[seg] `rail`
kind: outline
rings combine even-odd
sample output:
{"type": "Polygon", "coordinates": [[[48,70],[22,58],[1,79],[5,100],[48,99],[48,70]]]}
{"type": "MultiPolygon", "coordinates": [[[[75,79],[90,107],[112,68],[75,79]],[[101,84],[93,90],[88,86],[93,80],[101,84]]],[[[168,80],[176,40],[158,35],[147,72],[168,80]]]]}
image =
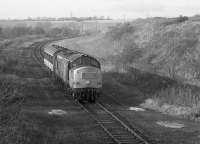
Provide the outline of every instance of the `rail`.
{"type": "Polygon", "coordinates": [[[91,115],[109,136],[118,144],[150,144],[150,142],[144,138],[135,131],[132,129],[125,123],[121,120],[110,110],[100,103],[97,103],[93,105],[89,104],[90,105],[84,104],[80,104],[87,112],[91,114],[91,115]]]}
{"type": "MultiPolygon", "coordinates": [[[[144,137],[139,134],[135,130],[131,128],[119,118],[110,110],[100,103],[92,104],[83,104],[79,103],[81,107],[85,109],[88,113],[90,113],[93,118],[99,125],[112,139],[115,143],[120,144],[150,144],[150,142],[144,138],[144,137]]],[[[34,56],[37,61],[41,64],[42,62],[42,56],[41,52],[42,48],[48,43],[53,41],[46,41],[44,42],[36,43],[32,45],[33,51],[35,56],[34,56]]]]}

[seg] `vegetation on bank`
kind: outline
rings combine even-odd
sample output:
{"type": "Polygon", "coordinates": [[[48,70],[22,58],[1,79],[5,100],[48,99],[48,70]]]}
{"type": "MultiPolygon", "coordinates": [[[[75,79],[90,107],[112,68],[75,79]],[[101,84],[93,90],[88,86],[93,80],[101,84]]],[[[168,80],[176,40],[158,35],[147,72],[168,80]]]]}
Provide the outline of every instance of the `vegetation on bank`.
{"type": "MultiPolygon", "coordinates": [[[[200,90],[199,85],[200,87],[200,50],[200,22],[191,18],[180,16],[180,17],[171,19],[163,18],[152,18],[140,20],[136,20],[132,22],[120,25],[114,27],[108,32],[106,37],[110,38],[111,41],[117,41],[120,43],[119,48],[123,50],[117,55],[113,55],[111,60],[113,64],[117,66],[121,64],[123,68],[132,67],[140,70],[166,77],[177,83],[166,87],[158,88],[152,93],[148,93],[146,100],[142,105],[147,108],[154,109],[166,113],[174,115],[181,115],[187,117],[199,117],[200,113],[200,98],[199,94],[200,90]]],[[[147,84],[143,89],[139,89],[142,94],[145,94],[145,90],[151,88],[152,90],[157,87],[152,82],[152,85],[148,85],[148,78],[146,81],[140,81],[139,85],[147,84]]],[[[155,83],[160,80],[162,83],[163,79],[154,79],[155,83]]]]}
{"type": "MultiPolygon", "coordinates": [[[[101,34],[90,37],[78,38],[74,42],[76,43],[64,41],[58,43],[60,44],[84,52],[95,56],[101,60],[103,71],[110,72],[113,74],[105,73],[104,75],[105,85],[105,91],[112,93],[117,90],[116,95],[127,96],[124,99],[133,103],[144,103],[146,99],[151,99],[145,104],[157,104],[156,108],[165,108],[161,111],[166,111],[170,112],[167,108],[162,106],[166,104],[172,105],[175,110],[174,106],[181,107],[189,107],[190,109],[188,114],[183,108],[179,108],[183,112],[171,111],[173,114],[177,112],[178,115],[198,115],[199,103],[198,87],[200,83],[199,79],[200,63],[199,39],[200,37],[200,24],[196,17],[188,18],[189,17],[179,16],[181,17],[168,19],[169,18],[158,18],[139,19],[132,22],[121,24],[111,28],[106,34],[101,34]],[[106,80],[107,75],[114,77],[113,82],[110,81],[110,77],[108,77],[109,81],[108,83],[106,80]],[[130,70],[131,69],[137,69],[138,72],[130,70]],[[155,103],[148,103],[151,101],[155,101],[155,103]],[[142,99],[142,101],[137,101],[137,99],[142,99]],[[166,84],[163,83],[168,79],[166,84]],[[116,89],[112,87],[119,87],[116,89]],[[116,83],[116,78],[118,82],[116,83]]],[[[147,107],[152,108],[152,106],[146,106],[147,107]]]]}
{"type": "Polygon", "coordinates": [[[0,26],[0,39],[5,39],[14,38],[26,35],[42,35],[48,37],[74,37],[79,35],[80,34],[80,30],[77,28],[72,27],[68,26],[57,27],[53,26],[50,22],[46,22],[42,23],[43,22],[39,23],[34,26],[29,26],[25,24],[18,25],[11,27],[13,26],[6,26],[8,27],[2,26],[0,26]]]}
{"type": "Polygon", "coordinates": [[[200,24],[200,23],[190,21],[189,18],[181,16],[181,17],[171,19],[161,18],[156,18],[140,20],[137,20],[130,23],[119,25],[113,28],[107,33],[107,37],[108,37],[113,41],[119,41],[120,45],[123,50],[116,56],[118,59],[118,63],[127,64],[136,64],[140,65],[144,67],[146,71],[155,73],[170,77],[171,78],[177,80],[186,81],[198,85],[199,77],[200,66],[199,61],[200,56],[199,51],[200,24]]]}
{"type": "Polygon", "coordinates": [[[6,56],[2,54],[3,49],[10,45],[11,43],[9,45],[9,43],[5,45],[1,45],[1,49],[0,54],[1,58],[0,63],[0,135],[1,139],[0,140],[0,144],[20,143],[21,138],[21,134],[22,132],[20,127],[21,119],[21,107],[24,101],[24,96],[23,92],[24,88],[24,85],[19,83],[14,79],[14,75],[7,76],[7,72],[12,73],[10,72],[15,73],[14,69],[18,66],[18,61],[15,59],[6,59],[6,56]]]}

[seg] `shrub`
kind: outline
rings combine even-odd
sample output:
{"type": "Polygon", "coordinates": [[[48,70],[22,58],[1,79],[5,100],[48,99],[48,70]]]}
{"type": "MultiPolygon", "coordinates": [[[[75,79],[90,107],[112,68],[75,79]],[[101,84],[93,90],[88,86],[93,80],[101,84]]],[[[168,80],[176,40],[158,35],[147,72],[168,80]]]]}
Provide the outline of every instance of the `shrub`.
{"type": "Polygon", "coordinates": [[[175,20],[179,23],[181,23],[186,21],[190,19],[186,16],[181,16],[183,15],[180,16],[175,20]]]}
{"type": "Polygon", "coordinates": [[[200,101],[200,97],[199,94],[200,90],[197,88],[187,85],[179,85],[165,89],[163,89],[156,94],[155,93],[155,97],[159,98],[160,99],[162,103],[166,103],[174,105],[186,106],[193,107],[194,105],[198,105],[200,101]]]}
{"type": "Polygon", "coordinates": [[[28,35],[43,35],[51,37],[58,37],[63,36],[74,37],[79,35],[80,31],[78,29],[74,29],[70,28],[70,26],[60,28],[58,27],[53,27],[52,28],[51,23],[39,23],[34,27],[30,27],[25,25],[12,27],[8,27],[2,28],[0,26],[0,38],[14,38],[19,36],[28,35]]]}
{"type": "Polygon", "coordinates": [[[60,36],[62,33],[62,29],[60,28],[54,28],[50,29],[47,33],[47,36],[53,37],[60,36]]]}
{"type": "Polygon", "coordinates": [[[10,144],[11,143],[18,143],[18,141],[20,137],[20,132],[18,131],[19,127],[20,120],[20,115],[21,105],[24,99],[22,96],[22,87],[24,86],[21,86],[14,84],[10,81],[7,79],[1,79],[0,82],[0,138],[0,143],[10,144]]]}
{"type": "Polygon", "coordinates": [[[135,28],[131,25],[128,23],[125,24],[116,26],[111,28],[111,29],[108,33],[109,36],[114,40],[120,40],[124,34],[130,34],[134,32],[135,30],[135,28]]]}
{"type": "Polygon", "coordinates": [[[139,59],[142,55],[143,51],[139,48],[138,49],[138,45],[136,43],[132,42],[128,44],[127,44],[125,48],[123,50],[121,54],[121,59],[122,63],[130,63],[135,62],[133,61],[139,59]]]}

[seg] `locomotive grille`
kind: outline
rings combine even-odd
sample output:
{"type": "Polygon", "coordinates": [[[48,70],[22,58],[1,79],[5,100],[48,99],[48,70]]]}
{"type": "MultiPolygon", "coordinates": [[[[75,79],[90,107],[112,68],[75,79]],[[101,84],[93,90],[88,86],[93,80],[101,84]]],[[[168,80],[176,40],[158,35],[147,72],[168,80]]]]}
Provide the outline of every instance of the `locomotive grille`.
{"type": "Polygon", "coordinates": [[[97,77],[97,73],[82,73],[82,79],[96,79],[97,77]]]}

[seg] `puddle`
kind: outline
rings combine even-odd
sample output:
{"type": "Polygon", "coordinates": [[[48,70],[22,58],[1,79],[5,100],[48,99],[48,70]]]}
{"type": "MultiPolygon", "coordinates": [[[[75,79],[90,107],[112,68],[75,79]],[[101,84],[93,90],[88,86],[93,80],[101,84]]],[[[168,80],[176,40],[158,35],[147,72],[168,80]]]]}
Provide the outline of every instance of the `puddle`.
{"type": "Polygon", "coordinates": [[[67,112],[63,110],[58,109],[54,109],[49,112],[48,113],[48,114],[53,115],[63,115],[67,114],[67,112]]]}
{"type": "Polygon", "coordinates": [[[156,123],[161,126],[167,127],[170,128],[183,128],[184,126],[184,124],[177,123],[175,122],[161,121],[157,121],[156,123]]]}
{"type": "Polygon", "coordinates": [[[129,107],[129,110],[136,111],[145,111],[145,109],[137,107],[129,107]]]}

